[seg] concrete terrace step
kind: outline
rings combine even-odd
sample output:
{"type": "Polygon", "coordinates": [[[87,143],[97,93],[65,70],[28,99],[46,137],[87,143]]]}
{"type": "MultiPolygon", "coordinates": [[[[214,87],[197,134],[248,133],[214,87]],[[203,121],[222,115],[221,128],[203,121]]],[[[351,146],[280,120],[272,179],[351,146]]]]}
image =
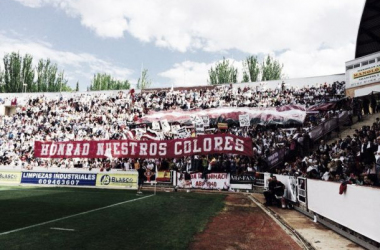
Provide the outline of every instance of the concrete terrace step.
{"type": "MultiPolygon", "coordinates": [[[[318,223],[313,222],[310,218],[295,210],[291,209],[283,209],[272,206],[268,207],[262,207],[267,210],[276,215],[289,226],[294,230],[315,249],[331,250],[342,249],[353,249],[358,250],[363,248],[331,230],[322,225],[318,223]]],[[[261,204],[264,204],[265,200],[262,194],[255,193],[251,194],[254,199],[261,204]]]]}

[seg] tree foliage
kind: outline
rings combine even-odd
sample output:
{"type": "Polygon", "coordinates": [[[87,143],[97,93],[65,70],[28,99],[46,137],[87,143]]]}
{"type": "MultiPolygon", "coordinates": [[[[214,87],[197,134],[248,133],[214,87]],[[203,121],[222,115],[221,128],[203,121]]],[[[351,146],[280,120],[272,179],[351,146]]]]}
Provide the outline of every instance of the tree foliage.
{"type": "Polygon", "coordinates": [[[260,72],[260,65],[256,56],[248,56],[243,62],[243,82],[254,82],[258,81],[260,72]]]}
{"type": "Polygon", "coordinates": [[[142,90],[150,87],[151,85],[151,80],[148,79],[148,70],[146,69],[144,69],[141,74],[141,76],[138,80],[137,85],[137,89],[141,89],[142,90]]]}
{"type": "MultiPolygon", "coordinates": [[[[283,64],[280,64],[280,62],[269,55],[260,63],[257,56],[250,55],[242,62],[243,66],[243,77],[242,82],[252,82],[274,80],[278,80],[283,78],[283,64]]],[[[208,71],[209,77],[208,83],[214,85],[218,84],[231,83],[236,83],[237,81],[238,70],[223,57],[223,61],[219,62],[213,69],[213,67],[208,71]]]]}
{"type": "Polygon", "coordinates": [[[230,63],[228,59],[223,58],[223,61],[217,63],[214,70],[213,66],[208,72],[209,74],[209,83],[213,85],[228,83],[236,83],[237,81],[238,70],[231,64],[230,63]]]}
{"type": "Polygon", "coordinates": [[[104,73],[102,74],[98,73],[94,75],[90,88],[90,90],[94,91],[101,90],[119,90],[128,89],[130,88],[130,84],[128,80],[123,81],[114,79],[111,75],[104,73]]]}
{"type": "Polygon", "coordinates": [[[281,79],[283,76],[282,72],[283,66],[278,60],[276,60],[269,55],[263,60],[261,68],[262,74],[261,81],[277,80],[281,79]]]}
{"type": "Polygon", "coordinates": [[[37,83],[35,87],[34,85],[34,92],[54,92],[63,91],[67,90],[67,85],[68,81],[64,76],[64,72],[58,72],[58,69],[56,64],[52,64],[50,60],[49,59],[45,60],[41,59],[38,63],[37,68],[37,83]]]}
{"type": "Polygon", "coordinates": [[[0,93],[3,93],[4,91],[5,84],[4,79],[4,73],[1,68],[1,65],[0,68],[0,93]]]}
{"type": "Polygon", "coordinates": [[[28,92],[54,92],[71,90],[71,88],[67,85],[68,81],[65,77],[63,71],[59,72],[56,64],[52,64],[49,59],[39,61],[36,67],[33,66],[33,58],[31,55],[27,54],[23,57],[18,53],[13,52],[5,55],[3,59],[4,67],[4,71],[0,73],[0,81],[2,84],[0,88],[1,92],[11,93],[28,92]]]}

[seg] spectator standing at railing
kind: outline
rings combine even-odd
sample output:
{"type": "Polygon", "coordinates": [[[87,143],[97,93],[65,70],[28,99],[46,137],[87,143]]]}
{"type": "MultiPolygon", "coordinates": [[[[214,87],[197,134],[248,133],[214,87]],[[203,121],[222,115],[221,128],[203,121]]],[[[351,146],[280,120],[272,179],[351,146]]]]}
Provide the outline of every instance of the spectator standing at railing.
{"type": "Polygon", "coordinates": [[[361,161],[365,164],[371,164],[375,162],[375,158],[374,153],[376,151],[376,147],[372,142],[368,140],[368,137],[365,137],[361,146],[360,157],[361,157],[361,161]]]}
{"type": "Polygon", "coordinates": [[[346,155],[347,173],[351,174],[352,173],[357,174],[356,163],[355,159],[355,155],[350,145],[346,149],[346,155]]]}
{"type": "Polygon", "coordinates": [[[363,185],[372,186],[374,184],[372,180],[369,179],[368,175],[365,175],[363,178],[363,185]]]}
{"type": "Polygon", "coordinates": [[[362,174],[363,176],[368,178],[371,181],[372,185],[378,185],[378,178],[376,170],[376,165],[377,164],[373,163],[369,165],[367,165],[362,174]]]}
{"type": "MultiPolygon", "coordinates": [[[[374,154],[375,154],[376,163],[375,165],[375,169],[377,181],[377,185],[380,186],[380,136],[378,136],[376,141],[377,141],[374,154]]],[[[377,120],[379,119],[378,117],[377,120]]]]}

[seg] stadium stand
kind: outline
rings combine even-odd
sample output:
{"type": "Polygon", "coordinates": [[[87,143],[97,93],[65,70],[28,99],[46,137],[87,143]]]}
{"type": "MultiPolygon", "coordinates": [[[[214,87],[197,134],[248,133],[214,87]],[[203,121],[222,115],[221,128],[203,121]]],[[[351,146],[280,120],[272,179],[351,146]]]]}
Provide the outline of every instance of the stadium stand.
{"type": "MultiPolygon", "coordinates": [[[[17,105],[17,99],[8,100],[4,98],[3,103],[11,101],[17,107],[14,115],[1,117],[0,164],[28,170],[38,167],[58,169],[72,169],[76,168],[109,170],[114,169],[132,169],[136,160],[143,166],[152,169],[167,170],[238,173],[262,171],[276,171],[280,173],[339,181],[352,181],[358,184],[378,184],[374,166],[375,158],[374,153],[378,151],[376,138],[380,135],[377,123],[370,128],[364,128],[353,138],[346,138],[329,146],[322,144],[318,146],[318,150],[311,154],[314,144],[314,139],[319,139],[323,134],[313,139],[313,130],[333,117],[338,116],[344,112],[351,114],[356,104],[349,99],[343,98],[344,82],[336,82],[332,85],[322,84],[317,86],[297,88],[280,85],[274,90],[254,87],[234,88],[230,85],[208,89],[177,91],[172,90],[136,93],[132,91],[109,93],[74,94],[66,96],[48,97],[43,95],[23,100],[24,105],[17,105]],[[251,107],[266,108],[297,104],[307,106],[308,114],[303,124],[268,124],[251,120],[249,127],[240,127],[238,121],[221,117],[210,123],[210,127],[200,134],[226,133],[252,138],[254,149],[254,157],[219,154],[207,156],[195,156],[176,159],[82,159],[78,158],[56,159],[33,158],[34,141],[120,140],[129,139],[145,140],[149,139],[162,140],[179,138],[177,133],[156,133],[152,129],[152,122],[145,122],[143,118],[151,112],[164,113],[168,111],[178,111],[184,113],[194,110],[220,109],[226,107],[251,107]],[[267,159],[280,150],[285,154],[273,164],[267,159]],[[228,123],[228,129],[218,129],[218,123],[228,123]],[[372,146],[363,146],[369,140],[372,146]],[[357,157],[359,151],[361,156],[357,157]]],[[[195,137],[198,133],[192,123],[185,122],[170,122],[185,128],[189,137],[195,137]]]]}

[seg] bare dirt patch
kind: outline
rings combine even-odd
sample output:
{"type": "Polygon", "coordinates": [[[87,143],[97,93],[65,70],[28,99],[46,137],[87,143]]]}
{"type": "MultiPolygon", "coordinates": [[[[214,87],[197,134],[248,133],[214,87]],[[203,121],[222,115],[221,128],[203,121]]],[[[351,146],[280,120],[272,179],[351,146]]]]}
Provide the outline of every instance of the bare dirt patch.
{"type": "Polygon", "coordinates": [[[195,250],[208,249],[229,249],[227,250],[237,249],[302,249],[283,229],[250,200],[247,196],[239,194],[231,194],[226,197],[226,205],[224,211],[219,214],[210,221],[203,232],[196,235],[189,248],[195,250]]]}

